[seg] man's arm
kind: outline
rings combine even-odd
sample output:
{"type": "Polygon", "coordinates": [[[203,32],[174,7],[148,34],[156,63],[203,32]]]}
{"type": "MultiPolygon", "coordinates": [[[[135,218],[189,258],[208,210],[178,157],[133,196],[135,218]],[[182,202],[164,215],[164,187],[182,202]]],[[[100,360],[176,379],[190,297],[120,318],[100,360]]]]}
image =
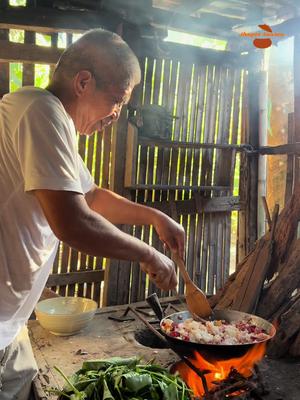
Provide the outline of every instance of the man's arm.
{"type": "Polygon", "coordinates": [[[172,261],[147,244],[125,233],[118,229],[110,222],[89,207],[83,195],[77,193],[65,191],[43,190],[35,190],[34,193],[38,200],[42,208],[48,222],[55,235],[61,240],[78,250],[91,255],[135,261],[140,262],[142,268],[158,286],[165,290],[172,288],[176,285],[176,278],[172,261]]]}
{"type": "Polygon", "coordinates": [[[178,251],[180,256],[183,257],[184,253],[184,246],[185,236],[183,227],[177,223],[165,214],[156,209],[138,204],[130,201],[109,190],[99,188],[95,185],[91,191],[85,195],[86,200],[90,208],[114,224],[145,225],[153,225],[162,241],[173,251],[178,251]]]}

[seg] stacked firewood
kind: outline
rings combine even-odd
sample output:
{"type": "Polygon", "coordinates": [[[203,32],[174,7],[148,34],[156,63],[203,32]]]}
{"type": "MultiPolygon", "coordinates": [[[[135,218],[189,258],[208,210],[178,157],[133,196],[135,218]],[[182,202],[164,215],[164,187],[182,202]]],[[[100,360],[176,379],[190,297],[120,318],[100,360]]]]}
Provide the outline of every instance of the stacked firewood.
{"type": "Polygon", "coordinates": [[[268,354],[274,357],[279,357],[287,355],[300,356],[300,236],[298,225],[300,218],[300,185],[298,185],[288,203],[277,218],[278,208],[274,209],[270,229],[261,239],[257,241],[254,248],[238,266],[236,272],[230,276],[223,288],[218,291],[210,300],[211,306],[222,309],[229,308],[258,315],[276,324],[277,328],[276,337],[269,343],[268,354]]]}

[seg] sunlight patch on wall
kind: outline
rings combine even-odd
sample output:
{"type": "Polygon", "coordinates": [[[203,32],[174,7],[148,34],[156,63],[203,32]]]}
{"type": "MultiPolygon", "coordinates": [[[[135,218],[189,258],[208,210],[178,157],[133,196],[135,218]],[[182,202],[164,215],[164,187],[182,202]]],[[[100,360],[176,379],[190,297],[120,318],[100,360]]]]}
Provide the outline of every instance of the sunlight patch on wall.
{"type": "Polygon", "coordinates": [[[168,42],[178,43],[195,46],[197,47],[208,48],[216,50],[226,50],[227,40],[222,40],[205,37],[200,36],[183,32],[172,30],[168,30],[168,36],[164,40],[168,42]]]}

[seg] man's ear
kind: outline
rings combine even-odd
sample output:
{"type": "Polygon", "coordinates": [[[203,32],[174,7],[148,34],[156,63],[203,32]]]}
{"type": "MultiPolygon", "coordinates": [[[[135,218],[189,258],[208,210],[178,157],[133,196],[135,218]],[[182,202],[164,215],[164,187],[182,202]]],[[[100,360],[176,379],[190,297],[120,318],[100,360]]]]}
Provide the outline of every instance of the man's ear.
{"type": "Polygon", "coordinates": [[[73,81],[74,83],[74,88],[76,96],[80,97],[81,95],[85,93],[88,88],[91,84],[93,80],[93,76],[90,71],[86,70],[80,70],[75,76],[73,81]]]}

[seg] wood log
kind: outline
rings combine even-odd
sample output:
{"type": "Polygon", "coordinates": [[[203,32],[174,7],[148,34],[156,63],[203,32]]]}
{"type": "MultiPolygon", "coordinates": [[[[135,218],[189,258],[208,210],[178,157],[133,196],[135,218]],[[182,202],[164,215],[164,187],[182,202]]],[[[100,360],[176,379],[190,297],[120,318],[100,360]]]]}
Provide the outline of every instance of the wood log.
{"type": "MultiPolygon", "coordinates": [[[[295,187],[294,192],[290,200],[284,208],[280,214],[278,219],[277,228],[275,232],[275,247],[273,263],[273,268],[271,268],[270,273],[274,274],[278,270],[281,262],[282,266],[286,258],[290,252],[288,250],[294,238],[296,229],[300,218],[300,184],[298,183],[295,187]]],[[[272,275],[269,275],[268,279],[271,279],[272,275]]]]}
{"type": "Polygon", "coordinates": [[[260,251],[253,265],[249,265],[243,284],[237,293],[236,298],[232,306],[233,309],[250,313],[254,313],[256,309],[260,295],[265,279],[266,275],[271,263],[274,249],[274,234],[276,227],[277,219],[279,210],[279,206],[276,204],[273,214],[271,235],[270,239],[264,240],[260,251]]]}
{"type": "Polygon", "coordinates": [[[288,259],[284,264],[283,268],[274,280],[268,290],[264,292],[259,302],[257,310],[257,314],[264,318],[268,319],[287,301],[288,301],[295,289],[297,289],[300,283],[300,238],[294,242],[288,258],[288,259]]]}
{"type": "Polygon", "coordinates": [[[252,266],[256,264],[263,250],[267,243],[266,239],[262,238],[261,240],[257,242],[254,248],[250,253],[243,264],[236,276],[229,287],[227,288],[226,292],[222,295],[217,304],[215,308],[221,309],[232,308],[238,300],[238,296],[247,276],[248,270],[252,268],[252,266]]]}
{"type": "MultiPolygon", "coordinates": [[[[296,267],[300,253],[300,244],[297,251],[297,245],[294,245],[293,257],[291,253],[290,248],[294,238],[298,221],[300,218],[300,203],[298,199],[300,194],[300,185],[297,185],[293,195],[287,205],[283,210],[278,218],[278,220],[274,234],[274,251],[271,260],[269,260],[271,272],[267,275],[270,280],[276,272],[286,268],[285,274],[278,280],[273,280],[268,290],[263,291],[258,306],[258,313],[267,318],[273,314],[291,294],[296,287],[299,281],[297,277],[296,267]],[[285,294],[286,285],[291,281],[292,290],[288,290],[288,294],[285,294]],[[292,257],[288,262],[286,260],[288,253],[292,257]],[[271,294],[272,300],[269,299],[271,294]]],[[[242,262],[238,268],[237,273],[230,277],[225,285],[210,301],[212,305],[218,308],[228,308],[233,307],[238,297],[238,292],[242,286],[249,269],[253,268],[257,261],[260,257],[264,248],[268,245],[271,233],[267,232],[264,237],[257,241],[254,248],[242,262]]]]}
{"type": "Polygon", "coordinates": [[[286,355],[290,347],[290,354],[295,355],[300,355],[300,339],[298,338],[300,333],[300,299],[297,299],[287,312],[282,315],[279,328],[275,337],[271,342],[268,347],[268,355],[275,358],[278,358],[286,355]]]}

